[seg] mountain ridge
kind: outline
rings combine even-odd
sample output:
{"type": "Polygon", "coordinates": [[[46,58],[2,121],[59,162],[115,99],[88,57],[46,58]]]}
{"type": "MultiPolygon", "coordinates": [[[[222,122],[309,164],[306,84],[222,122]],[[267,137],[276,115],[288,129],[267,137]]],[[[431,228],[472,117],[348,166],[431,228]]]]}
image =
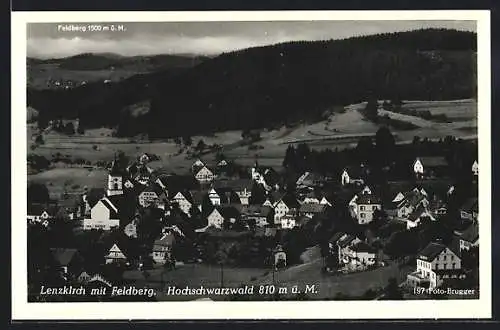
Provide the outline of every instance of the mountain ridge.
{"type": "Polygon", "coordinates": [[[118,83],[107,86],[84,86],[88,90],[60,91],[53,95],[34,90],[28,90],[28,103],[48,117],[68,115],[68,108],[72,108],[70,115],[79,116],[84,125],[90,127],[100,125],[119,126],[120,134],[129,135],[143,131],[154,137],[163,137],[210,132],[226,129],[262,128],[285,122],[306,119],[315,120],[326,108],[363,101],[370,97],[410,99],[447,99],[476,97],[476,33],[442,29],[427,29],[405,32],[356,37],[338,40],[289,42],[268,46],[261,46],[225,53],[203,61],[193,66],[135,76],[118,83]],[[151,100],[151,110],[139,119],[122,112],[124,107],[146,100],[151,100]]]}

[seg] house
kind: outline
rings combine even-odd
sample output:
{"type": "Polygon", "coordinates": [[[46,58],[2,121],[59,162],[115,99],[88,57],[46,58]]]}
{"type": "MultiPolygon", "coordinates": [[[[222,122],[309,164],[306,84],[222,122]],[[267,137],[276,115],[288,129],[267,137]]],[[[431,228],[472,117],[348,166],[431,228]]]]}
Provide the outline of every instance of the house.
{"type": "Polygon", "coordinates": [[[105,197],[101,199],[91,208],[90,217],[84,219],[83,224],[84,230],[98,229],[109,230],[115,227],[119,227],[120,222],[118,214],[118,209],[110,199],[105,197]]]}
{"type": "Polygon", "coordinates": [[[331,207],[332,205],[331,201],[329,200],[332,200],[332,197],[327,195],[323,193],[318,193],[314,191],[311,191],[303,197],[302,204],[319,204],[326,205],[331,207]]]}
{"type": "Polygon", "coordinates": [[[228,162],[224,159],[221,159],[217,164],[216,166],[220,168],[224,168],[224,167],[228,166],[228,162]]]}
{"type": "Polygon", "coordinates": [[[200,159],[198,159],[192,164],[191,169],[191,171],[194,175],[195,174],[201,169],[206,166],[204,162],[200,159]]]}
{"type": "Polygon", "coordinates": [[[220,214],[223,216],[224,220],[225,223],[230,224],[234,224],[240,221],[241,219],[241,215],[239,210],[237,206],[231,205],[226,205],[228,206],[223,206],[219,207],[220,214]]]}
{"type": "Polygon", "coordinates": [[[335,245],[336,245],[339,264],[345,264],[349,263],[351,257],[351,253],[350,247],[354,245],[362,242],[362,240],[351,234],[343,233],[340,235],[334,235],[330,241],[335,245]],[[334,243],[333,240],[335,237],[336,241],[334,243]]]}
{"type": "Polygon", "coordinates": [[[168,174],[161,174],[155,177],[154,183],[161,187],[167,197],[168,197],[169,193],[169,182],[170,178],[174,175],[168,174]]]}
{"type": "Polygon", "coordinates": [[[313,218],[316,215],[323,214],[327,209],[327,205],[323,204],[307,203],[301,205],[298,212],[299,216],[305,216],[309,218],[313,218]]]}
{"type": "Polygon", "coordinates": [[[306,187],[319,187],[323,186],[326,180],[325,177],[319,174],[306,171],[306,172],[299,177],[296,182],[296,186],[297,188],[306,187]]]}
{"type": "Polygon", "coordinates": [[[133,163],[126,168],[129,177],[134,181],[140,184],[145,185],[149,184],[154,170],[146,165],[149,161],[149,157],[145,154],[139,158],[139,161],[133,163]]]}
{"type": "Polygon", "coordinates": [[[272,223],[274,219],[274,212],[273,208],[268,206],[252,205],[243,205],[240,209],[241,219],[246,222],[253,221],[255,222],[256,227],[263,227],[272,223]]]}
{"type": "Polygon", "coordinates": [[[191,208],[193,206],[193,202],[191,194],[188,192],[182,192],[180,191],[176,193],[172,199],[172,202],[178,205],[181,211],[190,216],[191,208]]]}
{"type": "Polygon", "coordinates": [[[442,285],[445,278],[455,278],[460,276],[461,270],[461,259],[458,252],[438,241],[429,243],[419,254],[416,259],[417,266],[417,270],[407,275],[407,284],[411,287],[421,287],[431,289],[433,289],[442,285]]]}
{"type": "Polygon", "coordinates": [[[200,184],[206,184],[211,182],[214,180],[215,176],[213,172],[205,166],[204,166],[196,172],[195,173],[195,174],[196,181],[197,179],[200,184]]]}
{"type": "Polygon", "coordinates": [[[338,261],[347,269],[353,271],[357,271],[364,270],[368,268],[376,265],[377,259],[377,250],[371,246],[364,242],[360,241],[354,243],[348,244],[341,250],[342,258],[338,261]]]}
{"type": "Polygon", "coordinates": [[[280,176],[273,168],[269,167],[260,167],[257,161],[251,169],[251,175],[252,179],[258,184],[260,184],[264,187],[266,191],[277,190],[279,189],[280,176]]]}
{"type": "Polygon", "coordinates": [[[54,218],[56,214],[56,208],[51,206],[48,207],[44,205],[40,204],[28,204],[27,217],[28,222],[32,224],[35,223],[40,223],[46,226],[48,225],[50,220],[54,218]]]}
{"type": "Polygon", "coordinates": [[[341,182],[342,186],[349,185],[362,185],[365,183],[364,178],[366,176],[367,172],[369,172],[367,168],[362,164],[363,165],[357,166],[346,167],[343,171],[341,175],[341,182]]]}
{"type": "Polygon", "coordinates": [[[448,165],[444,157],[417,157],[414,162],[412,167],[415,174],[417,178],[433,177],[444,174],[444,170],[448,165]]]}
{"type": "Polygon", "coordinates": [[[275,269],[280,269],[286,267],[287,262],[287,257],[286,253],[283,249],[281,245],[278,244],[274,250],[273,249],[274,258],[273,260],[275,269]]]}
{"type": "Polygon", "coordinates": [[[471,167],[473,175],[476,177],[478,176],[478,163],[476,159],[472,165],[472,169],[471,167]]]}
{"type": "Polygon", "coordinates": [[[84,284],[88,283],[88,281],[92,278],[86,271],[82,271],[77,277],[76,279],[78,283],[84,284]]]}
{"type": "Polygon", "coordinates": [[[75,275],[81,268],[82,263],[82,259],[77,249],[71,248],[51,248],[50,251],[51,256],[54,263],[54,266],[60,270],[65,278],[75,275]]]}
{"type": "Polygon", "coordinates": [[[359,224],[368,224],[374,220],[374,213],[378,210],[382,210],[382,202],[380,198],[374,194],[372,194],[370,190],[369,193],[365,191],[358,195],[355,195],[355,199],[353,198],[349,204],[350,208],[351,216],[356,219],[359,224]]]}
{"type": "Polygon", "coordinates": [[[216,207],[214,207],[207,217],[208,224],[207,227],[214,227],[220,229],[224,228],[223,227],[224,221],[224,217],[222,213],[220,208],[216,207]]]}
{"type": "Polygon", "coordinates": [[[437,219],[442,217],[446,215],[448,211],[447,204],[441,199],[439,199],[435,194],[434,199],[432,199],[427,207],[433,216],[433,217],[437,219]]]}
{"type": "Polygon", "coordinates": [[[137,215],[133,220],[124,227],[124,232],[127,237],[133,238],[137,238],[137,225],[139,221],[139,216],[137,215]]]}
{"type": "Polygon", "coordinates": [[[467,251],[471,249],[469,248],[475,247],[479,245],[479,228],[477,224],[478,223],[473,223],[463,232],[459,235],[460,247],[460,251],[467,251]]]}
{"type": "Polygon", "coordinates": [[[114,243],[108,251],[106,255],[105,256],[105,260],[106,264],[115,263],[126,263],[127,261],[127,257],[117,243],[114,243]]]}
{"type": "Polygon", "coordinates": [[[282,230],[283,229],[292,229],[296,227],[297,225],[297,220],[298,216],[296,210],[291,210],[279,218],[279,223],[274,222],[275,225],[280,225],[282,230]]]}
{"type": "Polygon", "coordinates": [[[199,212],[204,212],[203,208],[208,206],[212,206],[213,204],[208,195],[209,191],[207,190],[190,190],[189,193],[191,197],[194,208],[196,206],[199,212]]]}
{"type": "Polygon", "coordinates": [[[474,198],[470,198],[464,203],[460,209],[460,215],[462,220],[465,220],[477,222],[478,218],[478,199],[479,198],[475,197],[474,198]]]}
{"type": "Polygon", "coordinates": [[[160,237],[154,241],[152,250],[151,255],[155,263],[160,264],[164,264],[173,260],[172,249],[175,242],[175,237],[173,233],[169,231],[164,231],[160,237]]]}
{"type": "Polygon", "coordinates": [[[274,217],[275,223],[280,223],[281,217],[290,212],[291,211],[297,211],[300,205],[298,201],[295,196],[294,196],[290,193],[288,193],[284,195],[274,204],[274,217]]]}
{"type": "Polygon", "coordinates": [[[401,219],[405,219],[412,213],[420,206],[424,206],[425,208],[429,205],[429,201],[427,197],[427,193],[424,189],[415,188],[414,189],[404,193],[398,193],[393,201],[393,205],[395,212],[395,216],[401,219]]]}
{"type": "Polygon", "coordinates": [[[159,185],[155,183],[151,183],[140,192],[138,196],[138,203],[140,206],[145,208],[153,205],[158,207],[164,209],[167,201],[167,196],[164,190],[159,185]]]}
{"type": "Polygon", "coordinates": [[[420,225],[423,220],[423,219],[427,219],[433,221],[437,220],[436,219],[430,211],[422,205],[419,205],[406,219],[407,226],[407,230],[414,228],[420,225]]]}

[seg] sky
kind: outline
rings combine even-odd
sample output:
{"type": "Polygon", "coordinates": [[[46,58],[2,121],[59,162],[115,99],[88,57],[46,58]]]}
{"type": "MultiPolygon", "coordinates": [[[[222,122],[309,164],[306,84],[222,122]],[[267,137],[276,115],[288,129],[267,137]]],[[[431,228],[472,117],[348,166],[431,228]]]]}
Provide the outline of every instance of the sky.
{"type": "Polygon", "coordinates": [[[109,27],[114,26],[116,31],[89,32],[87,23],[71,23],[72,26],[87,27],[87,31],[64,31],[63,26],[69,24],[47,23],[29,23],[27,29],[27,56],[39,58],[58,58],[76,55],[82,53],[114,53],[125,56],[165,54],[182,54],[215,55],[229,51],[290,41],[341,39],[356,36],[391,32],[406,31],[424,28],[446,28],[476,32],[476,21],[354,21],[281,21],[259,22],[139,22],[115,23],[107,22],[99,25],[109,27]]]}

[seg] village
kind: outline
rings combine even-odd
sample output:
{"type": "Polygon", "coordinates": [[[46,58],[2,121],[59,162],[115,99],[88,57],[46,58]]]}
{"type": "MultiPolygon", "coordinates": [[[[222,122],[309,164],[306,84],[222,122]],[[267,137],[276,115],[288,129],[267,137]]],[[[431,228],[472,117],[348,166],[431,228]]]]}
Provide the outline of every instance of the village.
{"type": "MultiPolygon", "coordinates": [[[[40,295],[40,287],[71,285],[98,286],[136,283],[138,278],[147,285],[155,281],[151,274],[161,274],[161,284],[155,283],[160,292],[170,284],[177,284],[190,279],[174,277],[177,271],[188,265],[194,269],[207,265],[220,274],[220,286],[224,286],[224,271],[253,268],[267,270],[266,274],[284,272],[309,261],[303,254],[312,253],[321,261],[315,269],[315,277],[332,282],[351,274],[374,272],[394,264],[404,271],[399,279],[392,279],[387,287],[366,299],[424,299],[426,295],[415,295],[416,290],[424,290],[432,298],[432,290],[439,288],[478,290],[478,248],[479,244],[477,187],[479,172],[477,159],[445,157],[443,150],[473,145],[478,141],[447,140],[434,143],[426,141],[430,147],[412,148],[411,158],[398,159],[396,147],[382,138],[377,142],[380,154],[365,148],[366,139],[361,141],[353,152],[371,157],[351,158],[346,166],[326,163],[322,166],[340,168],[335,175],[325,175],[305,156],[311,153],[305,144],[288,148],[282,168],[261,166],[257,156],[252,167],[244,167],[220,153],[214,162],[205,161],[202,156],[193,160],[192,166],[183,173],[154,170],[147,165],[155,155],[131,155],[117,154],[109,165],[107,179],[100,187],[85,187],[84,193],[67,202],[54,201],[44,195],[43,187],[28,187],[28,248],[30,300],[41,301],[48,298],[40,295]]],[[[238,285],[243,285],[250,280],[242,280],[238,285]]],[[[412,146],[396,146],[406,150],[412,146]]],[[[416,139],[413,144],[424,143],[416,139]]],[[[385,131],[380,136],[391,135],[385,131]]],[[[355,283],[362,288],[364,283],[355,283]]]]}

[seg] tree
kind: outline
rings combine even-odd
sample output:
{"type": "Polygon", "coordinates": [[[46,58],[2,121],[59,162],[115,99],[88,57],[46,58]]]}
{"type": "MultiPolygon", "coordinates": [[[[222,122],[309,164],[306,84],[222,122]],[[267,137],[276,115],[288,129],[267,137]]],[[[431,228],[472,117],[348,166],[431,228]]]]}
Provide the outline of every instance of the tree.
{"type": "Polygon", "coordinates": [[[397,282],[396,278],[390,278],[388,282],[388,284],[386,288],[386,293],[384,299],[387,300],[402,300],[403,296],[397,282]]]}
{"type": "Polygon", "coordinates": [[[356,147],[356,152],[360,161],[366,162],[370,160],[372,158],[373,154],[373,143],[371,138],[366,136],[364,136],[360,138],[356,147]]]}
{"type": "Polygon", "coordinates": [[[38,134],[35,140],[36,143],[42,145],[44,144],[44,140],[42,135],[40,134],[39,136],[38,134]]]}
{"type": "Polygon", "coordinates": [[[72,135],[75,134],[74,124],[70,121],[64,127],[63,132],[68,135],[72,135]]]}
{"type": "Polygon", "coordinates": [[[377,118],[378,114],[378,102],[376,99],[372,98],[367,102],[367,103],[364,110],[364,113],[367,118],[371,120],[375,120],[377,118]]]}
{"type": "Polygon", "coordinates": [[[296,169],[297,166],[296,161],[296,157],[295,150],[294,146],[290,144],[287,148],[283,162],[283,167],[287,168],[296,169]]]}
{"type": "Polygon", "coordinates": [[[265,202],[266,198],[266,195],[265,190],[260,184],[254,183],[251,189],[251,195],[249,199],[249,203],[253,205],[257,204],[261,204],[265,202]]]}
{"type": "Polygon", "coordinates": [[[76,131],[78,134],[83,135],[85,134],[85,128],[84,130],[83,125],[78,124],[78,127],[76,131]]]}
{"type": "Polygon", "coordinates": [[[50,201],[50,197],[49,192],[46,186],[42,184],[34,183],[32,183],[28,186],[27,191],[27,195],[28,203],[47,203],[50,201]]]}
{"type": "Polygon", "coordinates": [[[378,156],[376,159],[380,160],[381,165],[385,165],[395,156],[394,151],[396,144],[394,137],[391,132],[387,127],[383,126],[377,130],[377,132],[375,135],[375,145],[377,149],[378,156]]]}
{"type": "Polygon", "coordinates": [[[195,149],[199,151],[203,151],[205,149],[206,145],[202,139],[200,139],[198,143],[195,148],[195,149]]]}
{"type": "Polygon", "coordinates": [[[187,135],[188,136],[185,136],[182,138],[184,145],[189,146],[193,145],[192,144],[192,140],[191,136],[187,135]]]}

